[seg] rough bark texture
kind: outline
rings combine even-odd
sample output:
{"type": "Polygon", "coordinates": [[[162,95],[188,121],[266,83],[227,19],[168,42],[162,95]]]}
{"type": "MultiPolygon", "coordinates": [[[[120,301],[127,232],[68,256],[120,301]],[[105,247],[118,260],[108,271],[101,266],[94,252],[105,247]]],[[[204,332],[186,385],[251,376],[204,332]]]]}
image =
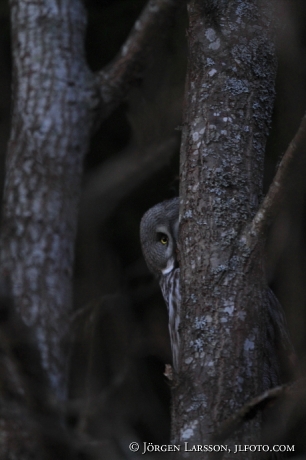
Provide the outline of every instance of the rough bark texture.
{"type": "Polygon", "coordinates": [[[67,317],[71,307],[71,283],[74,244],[77,222],[77,208],[80,190],[83,159],[88,146],[93,118],[92,113],[96,100],[93,84],[94,80],[86,65],[83,48],[86,17],[81,1],[70,0],[35,3],[20,0],[11,2],[13,65],[13,84],[14,106],[12,120],[12,128],[7,157],[1,245],[1,271],[10,278],[16,306],[26,324],[33,327],[42,358],[43,366],[47,371],[53,388],[60,399],[66,396],[67,355],[63,350],[63,339],[67,339],[68,327],[67,317]]]}
{"type": "Polygon", "coordinates": [[[140,17],[119,56],[110,66],[95,75],[88,68],[84,52],[86,13],[81,0],[48,0],[36,3],[20,0],[11,0],[12,43],[13,59],[13,109],[11,133],[7,156],[1,242],[1,273],[10,279],[13,297],[18,311],[26,324],[31,326],[41,353],[43,367],[47,372],[52,387],[58,397],[65,398],[67,387],[67,353],[63,342],[68,340],[69,322],[68,316],[71,308],[71,283],[78,207],[84,158],[93,128],[101,118],[101,114],[108,115],[116,108],[129,89],[140,77],[139,66],[143,66],[144,50],[159,32],[159,25],[170,18],[180,3],[172,0],[151,0],[140,17]]]}
{"type": "MultiPolygon", "coordinates": [[[[183,304],[181,333],[182,337],[181,365],[177,383],[173,390],[172,435],[175,444],[206,444],[219,424],[251,398],[261,393],[267,385],[265,346],[266,339],[264,301],[266,285],[263,263],[263,242],[243,237],[242,233],[256,213],[262,191],[264,151],[273,104],[276,61],[273,44],[269,35],[269,18],[256,0],[240,0],[203,2],[194,0],[189,3],[189,59],[185,101],[185,114],[181,153],[181,231],[180,236],[181,280],[183,304]]],[[[257,418],[246,425],[244,430],[231,441],[235,444],[259,442],[260,420],[257,418]]],[[[185,452],[187,458],[205,458],[209,454],[185,452]]],[[[227,454],[224,458],[248,458],[249,453],[227,454]]]]}

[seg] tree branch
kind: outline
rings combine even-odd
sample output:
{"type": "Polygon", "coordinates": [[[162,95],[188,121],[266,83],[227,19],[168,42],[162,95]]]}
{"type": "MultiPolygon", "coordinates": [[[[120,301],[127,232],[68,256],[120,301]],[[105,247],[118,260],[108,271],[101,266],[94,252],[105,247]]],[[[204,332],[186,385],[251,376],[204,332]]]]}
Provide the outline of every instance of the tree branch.
{"type": "Polygon", "coordinates": [[[101,224],[101,219],[105,220],[111,214],[122,198],[132,191],[155,172],[168,162],[178,145],[178,137],[175,135],[165,140],[158,145],[150,145],[141,152],[135,147],[130,147],[121,154],[102,164],[91,177],[85,190],[81,200],[80,211],[80,220],[88,230],[98,219],[101,224]]]}
{"type": "Polygon", "coordinates": [[[154,42],[154,37],[161,33],[161,30],[167,30],[166,24],[173,16],[178,7],[183,3],[182,0],[150,0],[135,23],[131,32],[116,58],[107,66],[97,73],[100,95],[102,102],[102,111],[100,121],[102,121],[109,116],[112,111],[118,106],[127,93],[133,83],[135,83],[142,75],[143,62],[148,50],[148,46],[154,42]]]}
{"type": "Polygon", "coordinates": [[[217,443],[221,443],[230,436],[246,421],[254,418],[258,411],[264,409],[268,404],[270,402],[285,395],[286,396],[292,394],[296,391],[297,386],[305,384],[305,379],[301,379],[290,384],[287,384],[275,387],[266,391],[248,402],[238,411],[233,415],[220,424],[219,428],[212,438],[212,442],[217,443]]]}
{"type": "Polygon", "coordinates": [[[284,197],[287,189],[287,184],[293,162],[298,156],[298,150],[302,147],[305,142],[306,145],[306,113],[302,119],[302,120],[298,130],[295,136],[289,145],[279,165],[278,169],[268,192],[263,201],[252,222],[251,227],[249,230],[249,234],[254,235],[262,235],[266,233],[273,220],[276,216],[282,203],[284,197]]]}

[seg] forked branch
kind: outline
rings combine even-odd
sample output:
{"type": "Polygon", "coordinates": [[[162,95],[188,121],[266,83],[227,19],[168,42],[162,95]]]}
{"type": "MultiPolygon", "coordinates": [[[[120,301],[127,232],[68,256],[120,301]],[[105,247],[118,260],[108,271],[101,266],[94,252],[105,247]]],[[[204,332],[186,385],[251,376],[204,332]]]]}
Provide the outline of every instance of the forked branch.
{"type": "Polygon", "coordinates": [[[287,185],[289,178],[291,169],[297,158],[300,150],[304,146],[306,152],[306,113],[302,119],[301,123],[297,132],[287,149],[280,163],[275,176],[267,194],[253,220],[249,231],[251,235],[265,235],[269,227],[278,213],[283,200],[286,195],[287,185]]]}
{"type": "Polygon", "coordinates": [[[182,4],[182,0],[150,0],[144,9],[139,18],[135,23],[131,32],[116,58],[107,66],[97,73],[100,94],[102,101],[102,112],[100,121],[103,121],[121,102],[127,93],[132,84],[136,82],[142,75],[142,71],[144,63],[144,59],[150,44],[154,43],[155,39],[162,30],[167,30],[166,23],[172,19],[177,8],[182,4]]]}

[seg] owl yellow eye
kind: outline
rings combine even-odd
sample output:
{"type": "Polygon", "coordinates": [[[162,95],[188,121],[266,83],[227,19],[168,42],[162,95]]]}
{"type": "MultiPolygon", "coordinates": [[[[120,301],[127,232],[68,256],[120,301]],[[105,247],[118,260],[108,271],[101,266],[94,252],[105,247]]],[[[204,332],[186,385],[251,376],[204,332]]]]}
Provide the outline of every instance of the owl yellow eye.
{"type": "Polygon", "coordinates": [[[168,237],[166,235],[162,235],[164,236],[161,236],[160,241],[163,245],[166,245],[168,242],[168,237]]]}

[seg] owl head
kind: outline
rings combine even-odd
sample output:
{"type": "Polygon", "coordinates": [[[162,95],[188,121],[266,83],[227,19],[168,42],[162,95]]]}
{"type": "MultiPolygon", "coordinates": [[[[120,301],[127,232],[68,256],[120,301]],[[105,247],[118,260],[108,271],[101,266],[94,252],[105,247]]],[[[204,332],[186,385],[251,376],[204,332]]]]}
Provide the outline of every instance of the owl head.
{"type": "Polygon", "coordinates": [[[147,211],[142,218],[140,226],[140,237],[143,254],[149,270],[159,277],[170,273],[175,267],[177,263],[176,252],[176,245],[178,233],[179,217],[179,197],[162,202],[156,205],[147,211]]]}

